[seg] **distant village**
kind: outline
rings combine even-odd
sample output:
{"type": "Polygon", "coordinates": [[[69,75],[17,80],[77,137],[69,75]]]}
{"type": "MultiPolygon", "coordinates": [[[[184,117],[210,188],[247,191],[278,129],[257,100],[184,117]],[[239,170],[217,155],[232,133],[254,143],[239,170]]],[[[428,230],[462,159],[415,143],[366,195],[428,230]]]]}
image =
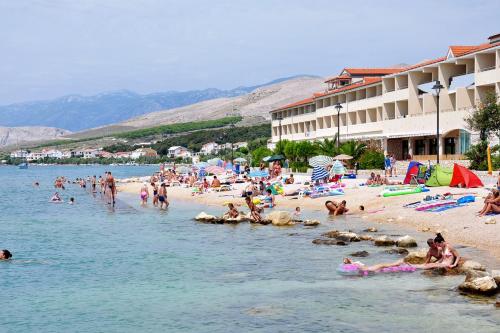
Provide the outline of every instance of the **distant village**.
{"type": "MultiPolygon", "coordinates": [[[[79,149],[71,150],[43,149],[39,151],[18,150],[11,152],[10,157],[23,159],[29,162],[39,161],[46,159],[64,159],[73,158],[92,159],[96,158],[123,159],[137,160],[143,157],[148,157],[153,158],[158,157],[158,153],[154,149],[142,147],[131,151],[117,152],[113,153],[106,151],[102,148],[94,149],[79,149]]],[[[221,151],[232,150],[237,150],[243,147],[248,147],[248,142],[242,142],[219,144],[215,142],[210,142],[203,145],[199,152],[194,152],[185,147],[179,146],[173,146],[168,149],[167,157],[173,159],[186,159],[199,160],[200,156],[211,155],[218,155],[221,151]]],[[[268,145],[272,145],[269,141],[268,145]]]]}

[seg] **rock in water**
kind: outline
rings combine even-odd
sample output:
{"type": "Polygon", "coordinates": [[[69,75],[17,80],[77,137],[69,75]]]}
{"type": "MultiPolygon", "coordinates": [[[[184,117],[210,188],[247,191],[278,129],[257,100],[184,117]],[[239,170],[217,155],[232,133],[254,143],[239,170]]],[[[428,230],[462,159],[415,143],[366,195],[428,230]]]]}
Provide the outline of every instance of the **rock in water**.
{"type": "Polygon", "coordinates": [[[359,236],[355,233],[351,232],[340,232],[336,238],[338,240],[345,242],[359,242],[360,240],[359,236]]]}
{"type": "Polygon", "coordinates": [[[464,292],[468,293],[484,295],[491,295],[497,292],[497,285],[494,279],[490,276],[484,276],[486,277],[475,278],[470,281],[466,281],[459,285],[458,289],[464,292]]]}
{"type": "Polygon", "coordinates": [[[317,220],[305,220],[303,223],[304,226],[316,226],[320,224],[321,223],[317,220]]]}
{"type": "Polygon", "coordinates": [[[369,256],[369,253],[366,251],[360,251],[352,253],[351,252],[350,256],[357,257],[365,257],[369,256]]]}
{"type": "Polygon", "coordinates": [[[417,247],[417,243],[416,240],[408,235],[405,236],[400,238],[399,238],[396,243],[398,247],[408,248],[411,247],[417,247]]]}
{"type": "Polygon", "coordinates": [[[368,235],[361,235],[359,236],[360,240],[365,241],[372,241],[375,239],[372,236],[368,235]]]}
{"type": "Polygon", "coordinates": [[[378,232],[378,231],[375,227],[372,227],[368,228],[362,231],[367,232],[378,232]]]}
{"type": "Polygon", "coordinates": [[[470,260],[466,260],[462,265],[461,268],[463,271],[474,270],[485,271],[486,269],[486,267],[479,263],[475,261],[470,260]]]}
{"type": "Polygon", "coordinates": [[[284,226],[291,225],[292,223],[292,217],[290,213],[285,211],[273,211],[267,215],[267,219],[271,221],[273,225],[280,226],[284,226]]]}
{"type": "Polygon", "coordinates": [[[391,239],[387,236],[381,236],[377,238],[375,238],[374,242],[375,246],[391,246],[395,244],[395,241],[391,239]]]}
{"type": "Polygon", "coordinates": [[[492,270],[491,273],[491,275],[494,279],[498,286],[499,285],[500,287],[500,270],[492,270]]]}
{"type": "Polygon", "coordinates": [[[419,251],[414,251],[409,253],[404,259],[404,260],[406,263],[415,264],[423,264],[425,261],[426,256],[428,251],[422,250],[419,251]]]}
{"type": "Polygon", "coordinates": [[[339,241],[332,239],[315,239],[311,242],[314,244],[321,245],[347,245],[345,242],[339,241]]]}
{"type": "Polygon", "coordinates": [[[409,253],[409,251],[407,249],[403,248],[391,248],[393,249],[385,250],[384,252],[389,254],[393,254],[408,255],[409,253]]]}
{"type": "Polygon", "coordinates": [[[200,220],[204,221],[213,220],[217,219],[217,217],[212,215],[207,214],[204,212],[200,212],[195,218],[195,220],[200,220]]]}

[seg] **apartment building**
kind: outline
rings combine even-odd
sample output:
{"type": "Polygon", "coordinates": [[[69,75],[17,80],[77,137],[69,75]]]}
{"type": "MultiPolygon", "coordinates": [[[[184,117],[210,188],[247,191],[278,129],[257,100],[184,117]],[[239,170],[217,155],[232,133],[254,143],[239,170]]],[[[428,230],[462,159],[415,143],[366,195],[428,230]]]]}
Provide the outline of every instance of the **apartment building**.
{"type": "Polygon", "coordinates": [[[439,95],[440,139],[439,152],[442,159],[452,159],[459,158],[479,136],[468,129],[463,119],[483,102],[489,93],[495,93],[500,96],[500,34],[488,37],[488,42],[480,45],[450,46],[445,55],[439,58],[400,68],[344,68],[340,74],[326,81],[325,91],[319,92],[308,98],[271,111],[272,127],[272,143],[282,140],[320,140],[326,138],[334,138],[340,129],[340,140],[377,140],[386,152],[394,153],[398,159],[405,159],[408,155],[420,160],[434,159],[436,154],[437,102],[436,91],[432,88],[438,80],[442,86],[439,95]]]}

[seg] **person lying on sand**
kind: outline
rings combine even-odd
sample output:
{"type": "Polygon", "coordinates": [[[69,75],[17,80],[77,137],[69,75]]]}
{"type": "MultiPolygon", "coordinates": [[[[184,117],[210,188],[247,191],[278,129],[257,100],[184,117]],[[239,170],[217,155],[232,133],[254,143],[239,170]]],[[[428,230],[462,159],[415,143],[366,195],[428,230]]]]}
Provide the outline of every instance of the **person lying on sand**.
{"type": "Polygon", "coordinates": [[[446,242],[440,233],[437,233],[436,237],[434,238],[434,242],[438,250],[442,257],[437,261],[433,263],[425,263],[421,265],[412,265],[413,267],[421,269],[448,268],[447,269],[456,267],[459,263],[460,257],[459,253],[449,244],[446,242]]]}
{"type": "Polygon", "coordinates": [[[256,206],[253,202],[251,198],[252,197],[247,196],[245,199],[245,201],[247,205],[250,210],[251,216],[251,218],[258,222],[261,221],[262,221],[262,216],[259,214],[261,213],[263,209],[256,206]]]}
{"type": "Polygon", "coordinates": [[[5,249],[1,250],[0,251],[0,260],[7,260],[11,258],[12,256],[11,252],[9,250],[5,249]]]}
{"type": "Polygon", "coordinates": [[[223,215],[227,215],[230,218],[237,218],[239,216],[239,212],[235,207],[233,204],[234,203],[229,203],[228,206],[229,210],[223,215]]]}
{"type": "Polygon", "coordinates": [[[498,213],[500,213],[500,191],[496,189],[493,189],[489,195],[485,199],[483,208],[478,212],[478,216],[483,216],[491,212],[498,213]]]}

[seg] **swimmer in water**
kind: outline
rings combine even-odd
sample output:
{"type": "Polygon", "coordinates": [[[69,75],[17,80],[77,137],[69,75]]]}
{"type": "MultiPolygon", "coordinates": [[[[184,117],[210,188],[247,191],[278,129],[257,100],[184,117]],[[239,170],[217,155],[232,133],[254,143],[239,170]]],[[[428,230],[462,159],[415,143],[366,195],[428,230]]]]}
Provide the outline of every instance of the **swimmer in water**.
{"type": "Polygon", "coordinates": [[[9,260],[12,256],[11,252],[8,250],[6,249],[2,249],[4,250],[0,250],[0,260],[9,260]]]}
{"type": "Polygon", "coordinates": [[[71,197],[69,200],[69,204],[72,205],[76,202],[75,201],[74,197],[71,197]]]}
{"type": "Polygon", "coordinates": [[[60,197],[58,192],[55,192],[51,199],[52,202],[62,202],[62,199],[60,197]]]}

